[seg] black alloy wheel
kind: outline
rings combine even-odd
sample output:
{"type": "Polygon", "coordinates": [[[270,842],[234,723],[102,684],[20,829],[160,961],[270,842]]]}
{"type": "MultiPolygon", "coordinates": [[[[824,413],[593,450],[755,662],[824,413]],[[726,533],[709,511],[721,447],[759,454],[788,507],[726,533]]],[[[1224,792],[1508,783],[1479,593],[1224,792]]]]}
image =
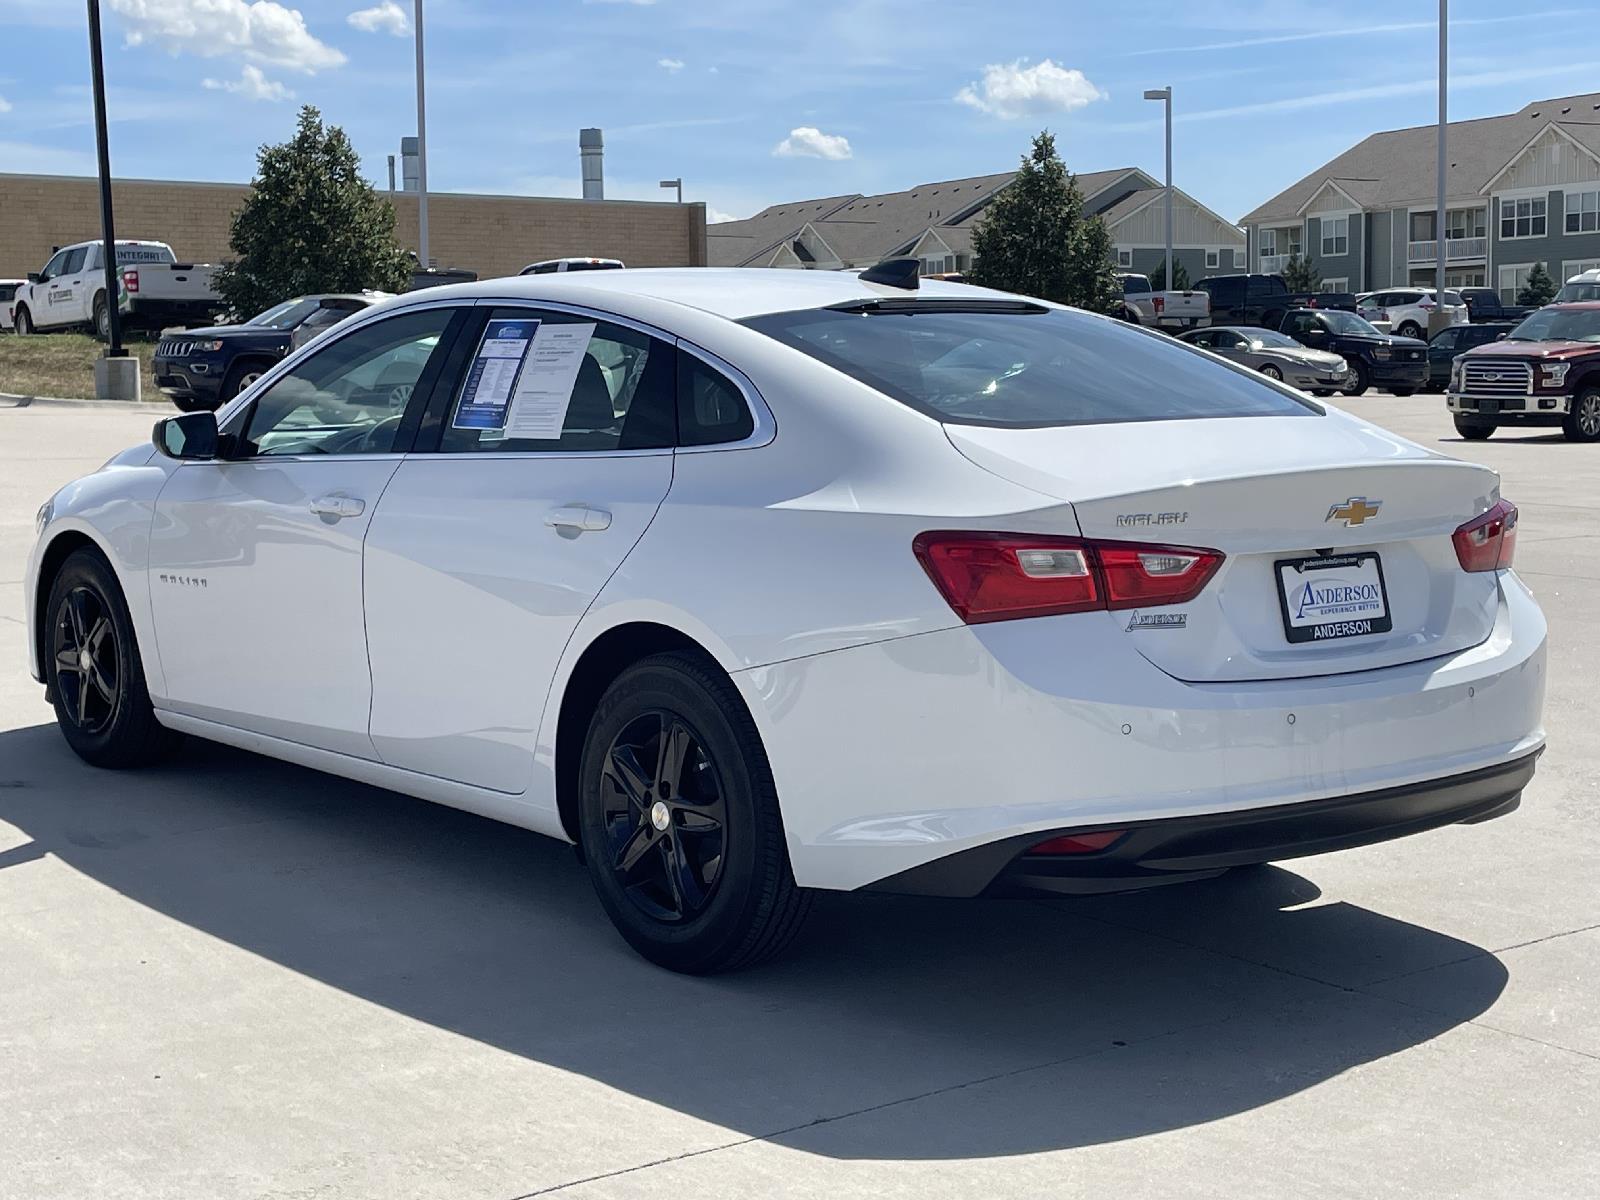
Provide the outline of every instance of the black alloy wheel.
{"type": "Polygon", "coordinates": [[[670,651],[645,657],[623,671],[603,693],[589,722],[578,767],[578,838],[596,894],[619,933],[640,955],[670,970],[701,974],[747,967],[777,954],[793,939],[810,907],[810,894],[795,885],[774,780],[758,731],[735,685],[712,660],[691,651],[670,651]]]}
{"type": "Polygon", "coordinates": [[[636,717],[610,744],[602,770],[601,787],[610,866],[631,902],[652,919],[679,923],[703,913],[720,881],[724,862],[726,809],[720,778],[699,734],[677,714],[657,710],[636,717]]]}
{"type": "Polygon", "coordinates": [[[79,586],[66,593],[57,607],[53,635],[54,675],[65,717],[75,728],[91,736],[103,733],[115,718],[120,696],[120,660],[118,638],[105,599],[89,586],[79,586]]]}
{"type": "Polygon", "coordinates": [[[99,767],[129,767],[161,761],[177,748],[183,738],[157,722],[144,679],[144,670],[133,627],[117,577],[106,559],[96,548],[83,547],[68,555],[52,580],[43,611],[46,621],[42,648],[50,695],[59,727],[70,747],[84,760],[99,767]]]}

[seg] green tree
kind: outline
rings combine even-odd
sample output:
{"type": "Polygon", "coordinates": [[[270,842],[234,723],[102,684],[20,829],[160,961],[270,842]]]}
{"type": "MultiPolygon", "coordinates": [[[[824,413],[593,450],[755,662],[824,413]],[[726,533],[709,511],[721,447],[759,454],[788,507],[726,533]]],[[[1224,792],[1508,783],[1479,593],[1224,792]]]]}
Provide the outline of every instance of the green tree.
{"type": "Polygon", "coordinates": [[[1111,246],[1103,221],[1084,214],[1083,197],[1056,151],[1054,137],[1045,130],[1034,139],[1031,152],[1023,157],[1016,177],[989,206],[973,235],[974,261],[968,278],[973,283],[1104,313],[1113,311],[1121,303],[1121,288],[1116,279],[1111,246]]]}
{"type": "Polygon", "coordinates": [[[1181,291],[1190,289],[1191,282],[1186,269],[1182,262],[1175,259],[1173,272],[1174,282],[1169,286],[1165,280],[1165,260],[1163,254],[1163,259],[1149,277],[1153,289],[1157,291],[1174,290],[1181,291]]]}
{"type": "Polygon", "coordinates": [[[217,271],[216,287],[232,309],[245,318],[284,300],[307,293],[373,290],[402,291],[409,283],[413,263],[395,237],[395,211],[360,174],[358,158],[346,134],[338,127],[325,127],[317,108],[302,107],[295,136],[285,143],[261,146],[252,192],[233,216],[230,243],[236,258],[217,271]]]}
{"type": "Polygon", "coordinates": [[[1557,285],[1546,269],[1543,263],[1535,263],[1529,271],[1525,284],[1517,294],[1516,303],[1524,306],[1541,307],[1552,302],[1557,292],[1557,285]]]}
{"type": "Polygon", "coordinates": [[[1281,273],[1289,293],[1312,293],[1318,291],[1321,285],[1321,275],[1309,260],[1303,259],[1296,252],[1291,254],[1281,273]]]}

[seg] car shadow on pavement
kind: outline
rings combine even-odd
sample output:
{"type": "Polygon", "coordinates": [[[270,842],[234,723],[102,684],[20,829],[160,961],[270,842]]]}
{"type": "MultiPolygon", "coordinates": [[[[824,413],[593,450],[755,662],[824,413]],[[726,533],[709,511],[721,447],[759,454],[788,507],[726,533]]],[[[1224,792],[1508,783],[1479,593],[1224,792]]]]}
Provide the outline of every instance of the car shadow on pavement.
{"type": "MultiPolygon", "coordinates": [[[[0,852],[0,872],[50,856],[138,904],[372,1004],[748,1135],[839,1158],[944,1159],[1011,1155],[1125,1139],[1210,1122],[1258,1107],[1437,1036],[1489,1008],[1507,980],[1500,961],[1477,947],[1347,903],[1317,904],[1317,888],[1296,873],[1270,867],[1143,895],[1068,902],[823,895],[802,940],[783,960],[743,974],[705,979],[678,977],[640,961],[610,929],[570,848],[484,819],[194,740],[163,769],[108,774],[80,764],[50,725],[0,733],[0,817],[29,840],[0,852]],[[1406,1005],[1364,993],[1362,985],[1447,963],[1463,966],[1430,975],[1448,995],[1410,989],[1406,1005]]],[[[188,1019],[181,994],[173,997],[171,1021],[180,1026],[188,1019]]]]}

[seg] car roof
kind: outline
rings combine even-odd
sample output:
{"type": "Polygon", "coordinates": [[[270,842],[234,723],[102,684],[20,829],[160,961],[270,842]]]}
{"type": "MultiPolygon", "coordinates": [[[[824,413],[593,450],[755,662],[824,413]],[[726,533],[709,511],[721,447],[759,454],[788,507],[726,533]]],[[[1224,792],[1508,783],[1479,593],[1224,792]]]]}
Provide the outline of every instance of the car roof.
{"type": "Polygon", "coordinates": [[[606,271],[511,276],[427,289],[407,297],[426,296],[430,301],[482,297],[562,301],[634,315],[652,302],[694,309],[734,321],[765,314],[816,308],[870,299],[909,299],[917,297],[1001,297],[1009,294],[946,281],[923,280],[918,291],[863,282],[855,273],[815,270],[689,267],[685,268],[628,268],[606,271]]]}

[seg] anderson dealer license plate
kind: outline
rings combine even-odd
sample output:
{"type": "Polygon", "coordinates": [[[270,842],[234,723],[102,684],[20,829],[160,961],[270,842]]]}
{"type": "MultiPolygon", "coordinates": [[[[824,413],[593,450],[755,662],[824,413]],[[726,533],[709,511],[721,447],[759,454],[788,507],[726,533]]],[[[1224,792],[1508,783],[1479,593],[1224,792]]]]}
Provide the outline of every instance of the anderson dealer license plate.
{"type": "Polygon", "coordinates": [[[1275,564],[1286,635],[1291,643],[1330,640],[1388,632],[1392,627],[1379,554],[1366,552],[1350,555],[1279,560],[1275,564]]]}

